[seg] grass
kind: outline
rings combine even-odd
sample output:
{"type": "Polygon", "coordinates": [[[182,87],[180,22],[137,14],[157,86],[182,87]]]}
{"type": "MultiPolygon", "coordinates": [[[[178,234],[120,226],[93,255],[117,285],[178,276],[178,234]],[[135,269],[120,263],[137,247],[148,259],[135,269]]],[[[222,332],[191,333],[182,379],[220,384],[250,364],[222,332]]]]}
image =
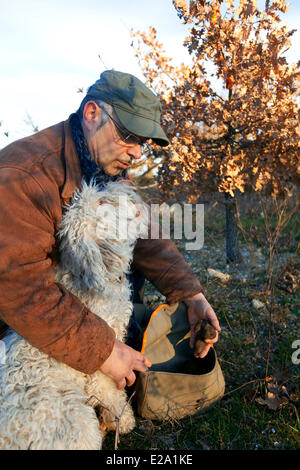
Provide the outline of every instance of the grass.
{"type": "MultiPolygon", "coordinates": [[[[255,214],[253,201],[249,201],[250,208],[244,203],[241,219],[245,228],[255,227],[255,237],[242,237],[240,246],[244,261],[238,265],[227,265],[225,258],[225,236],[224,207],[220,204],[210,204],[205,209],[205,243],[203,249],[197,252],[186,252],[184,240],[175,242],[193,268],[205,289],[207,298],[218,315],[222,330],[216,349],[226,382],[225,396],[215,406],[200,415],[173,422],[158,422],[137,417],[137,426],[129,435],[121,436],[119,449],[193,450],[198,449],[225,450],[295,450],[300,448],[299,395],[299,376],[300,366],[291,362],[293,340],[300,339],[299,320],[300,312],[299,289],[291,293],[273,284],[270,292],[266,292],[266,270],[268,259],[268,251],[261,214],[255,214]],[[207,267],[231,274],[231,280],[225,284],[207,276],[207,267]],[[253,308],[253,298],[261,301],[266,305],[259,309],[253,308]]],[[[295,254],[298,237],[299,217],[294,216],[289,222],[288,229],[292,234],[287,251],[289,255],[295,254]]],[[[104,449],[114,449],[114,433],[107,434],[104,449]]],[[[279,250],[275,268],[280,271],[281,264],[287,263],[284,253],[279,250]]],[[[153,287],[147,282],[145,294],[158,294],[153,287]]],[[[293,262],[299,263],[299,257],[295,256],[293,262]]]]}

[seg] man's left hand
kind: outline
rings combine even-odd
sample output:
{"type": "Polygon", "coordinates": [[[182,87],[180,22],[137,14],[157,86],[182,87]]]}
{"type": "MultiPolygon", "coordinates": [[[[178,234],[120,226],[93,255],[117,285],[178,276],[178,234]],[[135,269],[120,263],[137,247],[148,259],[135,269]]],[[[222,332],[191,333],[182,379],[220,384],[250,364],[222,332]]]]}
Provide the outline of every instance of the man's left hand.
{"type": "Polygon", "coordinates": [[[221,329],[216,314],[211,306],[202,293],[199,293],[192,297],[184,300],[184,302],[188,308],[188,317],[191,329],[190,347],[193,348],[195,343],[196,333],[194,329],[198,321],[204,319],[208,320],[217,331],[216,337],[212,340],[206,340],[208,346],[201,352],[200,359],[206,356],[210,348],[210,344],[218,341],[218,333],[221,329]]]}

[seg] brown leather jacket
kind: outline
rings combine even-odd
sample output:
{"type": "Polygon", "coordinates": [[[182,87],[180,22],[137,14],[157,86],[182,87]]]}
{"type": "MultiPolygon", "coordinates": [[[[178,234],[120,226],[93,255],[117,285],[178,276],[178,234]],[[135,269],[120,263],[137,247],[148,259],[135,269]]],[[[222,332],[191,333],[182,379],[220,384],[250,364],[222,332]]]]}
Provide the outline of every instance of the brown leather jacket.
{"type": "MultiPolygon", "coordinates": [[[[111,353],[115,338],[114,332],[106,322],[91,312],[73,295],[61,285],[54,282],[53,268],[58,260],[57,240],[55,236],[62,216],[62,205],[70,200],[74,190],[80,186],[82,177],[80,164],[72,138],[69,120],[46,129],[34,135],[17,141],[9,145],[0,152],[0,319],[36,347],[54,358],[88,374],[95,372],[111,353]]],[[[168,303],[173,303],[203,291],[193,272],[175,246],[170,240],[138,240],[135,250],[133,265],[165,295],[168,303]]]]}

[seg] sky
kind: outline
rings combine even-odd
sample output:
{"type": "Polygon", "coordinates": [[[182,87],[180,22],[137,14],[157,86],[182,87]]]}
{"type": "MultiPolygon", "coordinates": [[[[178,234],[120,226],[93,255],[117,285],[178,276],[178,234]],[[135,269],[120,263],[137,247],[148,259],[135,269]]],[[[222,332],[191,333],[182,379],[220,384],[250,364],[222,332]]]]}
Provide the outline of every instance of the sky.
{"type": "MultiPolygon", "coordinates": [[[[17,139],[33,133],[29,119],[41,129],[66,119],[76,110],[84,95],[77,92],[80,87],[85,90],[97,80],[105,68],[131,73],[143,80],[131,43],[130,29],[147,31],[150,25],[156,28],[159,40],[164,43],[168,56],[174,57],[177,63],[187,60],[188,54],[182,43],[189,30],[182,25],[170,0],[0,0],[0,148],[17,139]]],[[[290,0],[290,10],[284,17],[290,29],[300,27],[300,0],[290,0]]],[[[293,37],[293,48],[288,54],[289,61],[299,61],[300,34],[298,30],[293,37]]]]}

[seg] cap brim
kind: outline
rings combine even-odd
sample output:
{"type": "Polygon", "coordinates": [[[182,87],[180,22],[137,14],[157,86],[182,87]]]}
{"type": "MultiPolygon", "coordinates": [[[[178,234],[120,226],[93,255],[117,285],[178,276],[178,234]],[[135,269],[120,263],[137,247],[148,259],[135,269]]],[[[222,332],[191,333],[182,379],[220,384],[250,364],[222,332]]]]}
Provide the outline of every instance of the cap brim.
{"type": "Polygon", "coordinates": [[[168,146],[170,143],[167,137],[159,123],[153,120],[146,118],[142,116],[137,116],[136,114],[132,114],[119,107],[114,105],[114,110],[118,118],[123,126],[130,132],[136,135],[147,138],[151,139],[157,144],[161,146],[168,146]]]}

